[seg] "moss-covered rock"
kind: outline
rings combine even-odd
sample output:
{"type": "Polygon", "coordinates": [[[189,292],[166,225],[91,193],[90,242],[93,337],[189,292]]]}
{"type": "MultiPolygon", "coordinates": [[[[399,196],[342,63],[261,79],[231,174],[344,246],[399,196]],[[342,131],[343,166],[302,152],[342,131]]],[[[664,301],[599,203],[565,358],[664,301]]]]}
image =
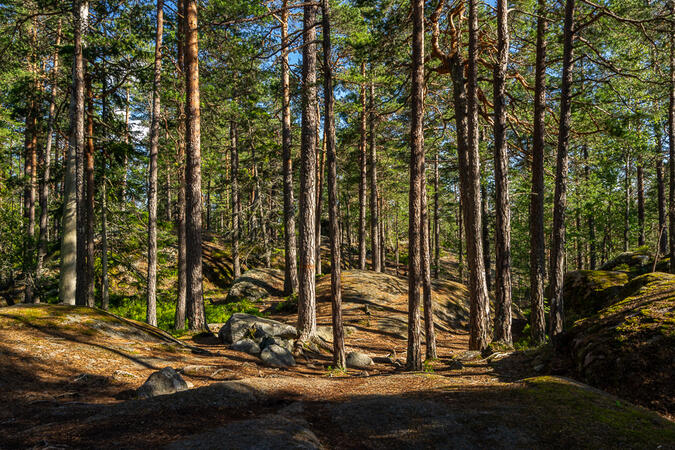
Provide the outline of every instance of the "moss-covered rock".
{"type": "Polygon", "coordinates": [[[626,273],[618,271],[590,270],[582,270],[566,273],[563,288],[563,295],[565,303],[566,315],[569,324],[576,320],[596,313],[605,307],[620,299],[624,285],[630,280],[626,273]]]}
{"type": "Polygon", "coordinates": [[[228,303],[237,302],[245,300],[251,302],[255,302],[270,296],[280,296],[283,290],[284,276],[283,271],[277,269],[258,268],[249,270],[235,280],[224,302],[228,303]]]}
{"type": "Polygon", "coordinates": [[[675,275],[659,273],[641,275],[629,282],[624,291],[628,296],[601,309],[597,314],[577,321],[566,335],[566,344],[563,349],[571,359],[573,373],[593,385],[617,394],[649,407],[670,413],[675,412],[675,275]]]}

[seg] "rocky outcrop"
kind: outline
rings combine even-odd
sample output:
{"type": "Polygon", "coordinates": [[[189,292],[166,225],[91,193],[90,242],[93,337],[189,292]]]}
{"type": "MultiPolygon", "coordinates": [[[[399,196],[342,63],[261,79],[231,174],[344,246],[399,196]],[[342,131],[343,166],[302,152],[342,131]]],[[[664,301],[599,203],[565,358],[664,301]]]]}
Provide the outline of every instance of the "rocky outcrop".
{"type": "Polygon", "coordinates": [[[615,271],[591,270],[579,270],[581,271],[568,272],[565,276],[563,288],[563,297],[565,301],[565,309],[566,321],[571,324],[578,319],[592,315],[618,300],[622,294],[624,285],[630,280],[625,272],[615,271]]]}
{"type": "Polygon", "coordinates": [[[261,268],[249,270],[235,280],[227,295],[225,302],[227,303],[243,301],[255,302],[270,296],[278,296],[282,294],[284,277],[283,271],[277,269],[261,268]]]}
{"type": "Polygon", "coordinates": [[[592,385],[627,398],[651,408],[673,413],[673,400],[675,396],[675,275],[663,273],[651,273],[637,277],[624,287],[625,297],[603,308],[596,314],[578,321],[568,330],[559,346],[560,351],[569,360],[571,373],[592,385]]]}

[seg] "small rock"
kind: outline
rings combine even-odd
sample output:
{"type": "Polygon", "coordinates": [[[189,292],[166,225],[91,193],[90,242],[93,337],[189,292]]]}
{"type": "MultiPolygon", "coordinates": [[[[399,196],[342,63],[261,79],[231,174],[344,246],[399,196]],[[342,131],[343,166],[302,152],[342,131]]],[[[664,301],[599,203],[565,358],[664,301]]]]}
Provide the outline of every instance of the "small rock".
{"type": "Polygon", "coordinates": [[[260,355],[261,360],[266,364],[273,367],[287,368],[295,365],[295,360],[292,354],[287,349],[275,344],[272,344],[263,350],[260,355]]]}
{"type": "Polygon", "coordinates": [[[172,367],[167,367],[150,375],[146,381],[137,391],[138,397],[141,398],[147,398],[174,393],[180,391],[188,390],[188,385],[178,373],[172,367]]]}
{"type": "Polygon", "coordinates": [[[118,380],[118,381],[130,378],[138,378],[138,376],[132,373],[121,370],[115,370],[112,375],[113,379],[118,380]]]}
{"type": "Polygon", "coordinates": [[[293,348],[293,340],[285,340],[279,337],[267,336],[262,339],[260,346],[261,349],[265,349],[271,345],[277,345],[284,348],[290,352],[292,352],[293,348]]]}
{"type": "Polygon", "coordinates": [[[544,364],[538,364],[534,366],[534,370],[537,372],[542,372],[545,366],[544,364]]]}
{"type": "Polygon", "coordinates": [[[448,363],[448,369],[451,370],[461,370],[465,367],[464,366],[459,360],[453,359],[448,363]]]}
{"type": "Polygon", "coordinates": [[[462,362],[475,360],[480,358],[481,356],[481,352],[476,350],[470,350],[461,353],[454,358],[455,360],[460,361],[462,362]]]}
{"type": "Polygon", "coordinates": [[[229,347],[233,350],[239,351],[254,355],[260,354],[261,350],[260,346],[254,341],[251,339],[245,338],[237,341],[229,347]]]}
{"type": "Polygon", "coordinates": [[[180,372],[184,375],[191,376],[207,376],[214,371],[214,366],[198,365],[188,365],[183,368],[180,372]]]}
{"type": "Polygon", "coordinates": [[[364,369],[368,368],[374,364],[372,359],[367,355],[363,353],[357,352],[351,352],[347,354],[346,359],[347,367],[358,369],[364,369]]]}

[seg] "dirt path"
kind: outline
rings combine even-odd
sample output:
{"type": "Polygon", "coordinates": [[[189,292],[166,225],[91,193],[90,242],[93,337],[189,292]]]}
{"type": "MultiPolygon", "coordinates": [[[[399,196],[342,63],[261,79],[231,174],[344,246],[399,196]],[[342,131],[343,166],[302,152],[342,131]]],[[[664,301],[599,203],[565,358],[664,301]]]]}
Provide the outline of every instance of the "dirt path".
{"type": "MultiPolygon", "coordinates": [[[[531,362],[522,354],[506,354],[494,359],[480,358],[458,363],[456,359],[467,349],[468,336],[461,323],[462,302],[457,293],[438,299],[455,304],[456,324],[446,321],[438,332],[439,359],[426,365],[425,373],[407,373],[394,364],[377,362],[369,371],[349,370],[345,373],[330,370],[330,355],[310,353],[298,359],[296,367],[286,370],[264,367],[257,357],[227,349],[213,337],[189,340],[189,348],[144,325],[120,321],[97,310],[51,306],[0,308],[0,443],[0,448],[156,448],[173,443],[174,448],[471,448],[656,447],[675,447],[675,426],[653,413],[626,404],[613,397],[562,379],[547,377],[524,379],[535,375],[531,362]],[[133,392],[151,373],[168,365],[180,370],[194,389],[148,400],[132,400],[133,392]]],[[[391,356],[404,362],[406,341],[394,324],[405,310],[405,297],[396,282],[382,290],[377,283],[358,277],[346,279],[345,322],[353,331],[347,338],[348,348],[378,357],[391,356]],[[368,300],[364,299],[364,289],[373,291],[368,300]]],[[[324,285],[319,283],[318,325],[328,324],[330,315],[324,285]]],[[[292,324],[293,313],[272,315],[292,324]]],[[[269,299],[263,307],[268,308],[282,299],[269,299]]]]}

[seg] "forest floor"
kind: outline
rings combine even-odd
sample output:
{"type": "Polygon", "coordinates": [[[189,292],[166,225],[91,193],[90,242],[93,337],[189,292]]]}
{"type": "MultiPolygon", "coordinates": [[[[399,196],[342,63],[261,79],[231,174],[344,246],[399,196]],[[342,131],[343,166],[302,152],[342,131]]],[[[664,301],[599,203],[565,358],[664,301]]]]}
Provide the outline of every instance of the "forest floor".
{"type": "MultiPolygon", "coordinates": [[[[466,293],[461,285],[445,281],[435,286],[440,325],[437,330],[439,359],[425,364],[425,371],[411,374],[394,364],[378,362],[368,370],[334,371],[329,354],[306,352],[290,370],[265,367],[257,357],[230,350],[213,336],[200,336],[178,340],[154,328],[88,308],[51,305],[0,307],[0,448],[140,447],[218,448],[518,448],[675,448],[675,424],[666,418],[570,379],[537,376],[531,354],[520,352],[497,353],[487,358],[467,352],[466,293]],[[135,391],[151,373],[167,366],[177,369],[191,386],[190,390],[147,400],[135,400],[135,391]]],[[[405,280],[394,276],[355,271],[344,273],[344,319],[349,328],[346,347],[377,357],[405,360],[406,339],[403,330],[407,301],[405,280]]],[[[329,284],[326,276],[317,283],[318,325],[330,324],[329,284]]],[[[284,299],[271,297],[259,305],[270,312],[284,299]]],[[[272,318],[293,324],[294,313],[271,313],[272,318]]]]}

